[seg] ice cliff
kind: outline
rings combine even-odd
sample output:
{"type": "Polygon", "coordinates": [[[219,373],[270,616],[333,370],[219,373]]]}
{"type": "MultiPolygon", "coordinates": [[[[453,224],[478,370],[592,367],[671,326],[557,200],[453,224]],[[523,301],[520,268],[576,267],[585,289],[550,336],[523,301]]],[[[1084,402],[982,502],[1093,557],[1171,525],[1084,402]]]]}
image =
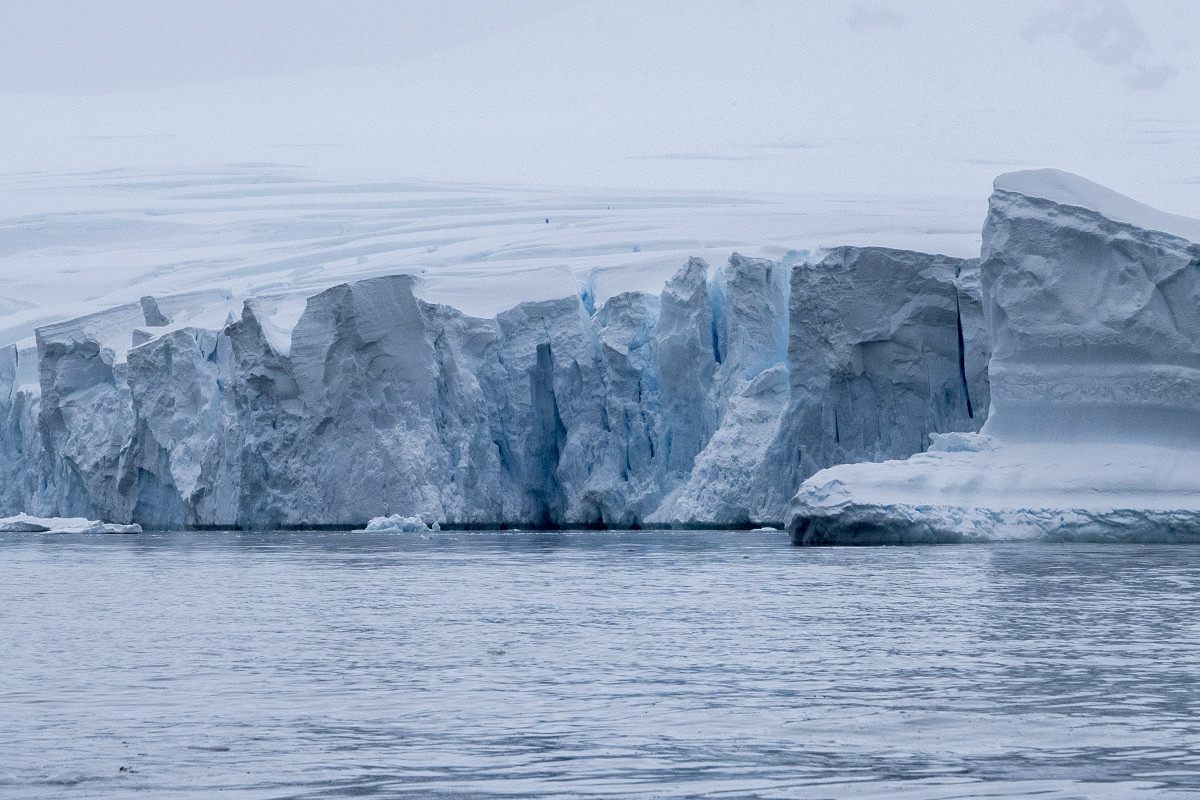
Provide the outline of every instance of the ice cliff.
{"type": "Polygon", "coordinates": [[[790,530],[798,543],[897,543],[1029,538],[1183,541],[1200,540],[1200,243],[1200,221],[1164,214],[1075,176],[1052,169],[1007,174],[997,179],[983,233],[980,273],[990,342],[990,412],[981,434],[937,436],[930,450],[905,461],[836,466],[807,480],[796,497],[790,530]]]}
{"type": "Polygon", "coordinates": [[[719,270],[693,258],[656,295],[625,292],[594,308],[588,292],[517,306],[485,320],[421,299],[420,279],[410,275],[378,277],[335,286],[310,297],[232,297],[221,290],[154,298],[38,329],[35,341],[0,349],[0,512],[98,518],[152,528],[364,525],[376,516],[415,519],[428,525],[521,526],[742,525],[783,522],[801,480],[832,463],[911,456],[939,433],[978,430],[988,404],[987,343],[977,262],[896,250],[839,248],[815,263],[798,255],[776,262],[734,256],[719,270]]]}

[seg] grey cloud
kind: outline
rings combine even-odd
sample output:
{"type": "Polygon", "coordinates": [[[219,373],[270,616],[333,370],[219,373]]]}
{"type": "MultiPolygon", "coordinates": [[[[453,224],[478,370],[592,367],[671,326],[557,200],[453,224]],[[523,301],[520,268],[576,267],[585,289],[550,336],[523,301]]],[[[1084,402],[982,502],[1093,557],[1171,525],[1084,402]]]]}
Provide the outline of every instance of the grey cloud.
{"type": "Polygon", "coordinates": [[[1160,89],[1176,78],[1180,72],[1174,65],[1161,59],[1144,28],[1123,0],[1060,0],[1048,11],[1030,20],[1023,28],[1024,37],[1030,41],[1065,39],[1099,64],[1117,70],[1130,88],[1141,91],[1160,89]]]}
{"type": "Polygon", "coordinates": [[[1126,73],[1125,78],[1127,84],[1132,88],[1138,90],[1152,90],[1159,89],[1165,86],[1177,77],[1180,70],[1172,64],[1164,63],[1154,66],[1138,66],[1126,73]]]}
{"type": "Polygon", "coordinates": [[[1147,36],[1128,7],[1118,0],[1101,0],[1097,2],[1084,3],[1085,11],[1077,16],[1070,28],[1070,36],[1078,48],[1090,54],[1100,63],[1110,66],[1126,65],[1143,53],[1151,50],[1147,36]]]}

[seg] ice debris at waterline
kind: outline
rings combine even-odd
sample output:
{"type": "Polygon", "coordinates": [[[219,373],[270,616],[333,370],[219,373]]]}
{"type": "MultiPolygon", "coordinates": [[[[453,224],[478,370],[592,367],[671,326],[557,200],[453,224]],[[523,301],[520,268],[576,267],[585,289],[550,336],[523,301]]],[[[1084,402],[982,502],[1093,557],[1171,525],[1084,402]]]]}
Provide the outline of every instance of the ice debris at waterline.
{"type": "Polygon", "coordinates": [[[934,436],[930,450],[904,461],[836,466],[808,478],[796,496],[789,530],[798,544],[870,544],[1031,539],[1200,542],[1200,244],[1200,221],[1161,213],[1083,179],[1051,169],[1006,174],[997,179],[984,229],[980,274],[992,352],[989,364],[991,409],[981,433],[934,436]]]}
{"type": "Polygon", "coordinates": [[[371,532],[393,531],[400,532],[421,532],[440,531],[440,523],[434,522],[431,526],[427,524],[419,517],[414,516],[406,517],[399,514],[395,514],[388,516],[373,517],[367,524],[365,530],[371,532]]]}
{"type": "Polygon", "coordinates": [[[35,517],[22,513],[11,517],[0,518],[0,533],[68,533],[135,534],[143,532],[139,524],[115,524],[81,518],[35,517]]]}
{"type": "Polygon", "coordinates": [[[35,345],[0,348],[0,509],[138,522],[149,528],[363,526],[374,517],[394,515],[447,524],[526,527],[783,524],[799,482],[823,467],[845,461],[905,457],[926,448],[931,432],[977,431],[987,404],[987,346],[976,261],[879,248],[838,248],[816,263],[800,254],[778,261],[733,256],[717,270],[697,258],[686,262],[658,295],[626,291],[596,306],[589,288],[557,299],[520,304],[488,319],[422,300],[419,276],[382,276],[335,286],[299,302],[268,296],[238,300],[220,289],[154,298],[38,329],[35,345]]]}

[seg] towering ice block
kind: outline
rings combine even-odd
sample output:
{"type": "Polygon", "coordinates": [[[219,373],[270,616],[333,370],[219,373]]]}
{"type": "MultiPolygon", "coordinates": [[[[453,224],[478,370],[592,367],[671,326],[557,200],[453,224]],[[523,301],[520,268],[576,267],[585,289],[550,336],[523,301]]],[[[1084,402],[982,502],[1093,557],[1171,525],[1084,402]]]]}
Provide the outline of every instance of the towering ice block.
{"type": "MultiPolygon", "coordinates": [[[[708,389],[709,406],[717,411],[716,427],[700,452],[695,455],[688,478],[672,490],[649,519],[651,523],[697,525],[744,524],[763,519],[754,495],[764,454],[778,427],[787,402],[787,343],[788,269],[770,260],[746,258],[735,253],[712,283],[712,347],[714,364],[708,389]]],[[[663,372],[676,371],[680,365],[664,361],[663,372]]]]}
{"type": "Polygon", "coordinates": [[[992,348],[991,364],[992,410],[986,432],[1013,441],[1090,440],[1179,443],[1181,437],[1200,443],[1200,250],[1200,221],[1164,214],[1076,176],[1052,169],[1006,174],[997,179],[983,233],[981,269],[992,348]]]}
{"type": "Polygon", "coordinates": [[[992,352],[989,364],[991,409],[981,434],[935,437],[929,452],[904,461],[834,467],[810,478],[795,497],[791,527],[797,543],[854,543],[1056,537],[1061,538],[1187,540],[1200,537],[1200,244],[1200,221],[1161,213],[1076,176],[1052,169],[1006,174],[997,179],[983,233],[980,273],[992,352]]]}

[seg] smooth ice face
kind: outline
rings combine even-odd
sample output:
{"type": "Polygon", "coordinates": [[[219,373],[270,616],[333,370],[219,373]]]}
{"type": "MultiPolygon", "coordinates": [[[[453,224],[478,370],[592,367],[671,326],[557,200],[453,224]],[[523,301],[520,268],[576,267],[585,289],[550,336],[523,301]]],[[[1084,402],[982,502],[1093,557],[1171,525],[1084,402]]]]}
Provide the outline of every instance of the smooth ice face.
{"type": "Polygon", "coordinates": [[[986,431],[1001,438],[1017,440],[1094,440],[1200,442],[1200,244],[1200,221],[1166,215],[1077,177],[1050,169],[1000,176],[984,228],[980,271],[992,344],[990,370],[992,407],[986,431]]]}

